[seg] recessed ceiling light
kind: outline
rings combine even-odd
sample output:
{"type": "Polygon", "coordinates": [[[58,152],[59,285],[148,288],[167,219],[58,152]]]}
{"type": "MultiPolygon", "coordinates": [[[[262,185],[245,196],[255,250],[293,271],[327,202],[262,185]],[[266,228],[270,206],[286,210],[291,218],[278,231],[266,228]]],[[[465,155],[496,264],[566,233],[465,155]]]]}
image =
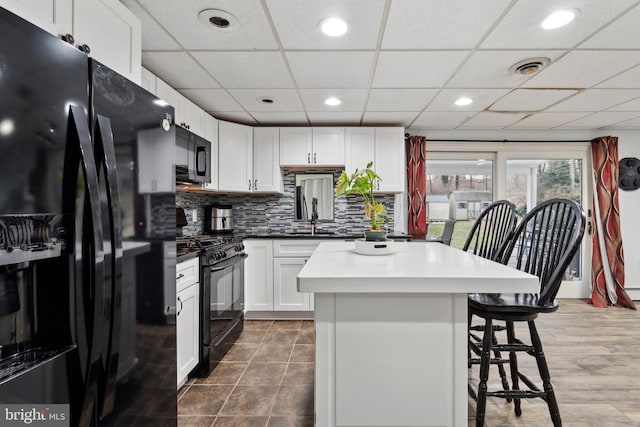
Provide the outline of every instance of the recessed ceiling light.
{"type": "Polygon", "coordinates": [[[332,106],[336,106],[341,104],[341,100],[337,98],[333,97],[329,97],[331,98],[328,98],[323,102],[327,105],[332,106]]]}
{"type": "Polygon", "coordinates": [[[572,22],[579,13],[579,9],[566,9],[557,11],[549,15],[545,18],[541,24],[541,27],[548,30],[562,27],[572,22]]]}
{"type": "Polygon", "coordinates": [[[202,25],[212,29],[229,31],[237,29],[239,26],[239,22],[235,16],[225,11],[218,9],[203,9],[198,14],[198,19],[202,25]]]}
{"type": "Polygon", "coordinates": [[[460,106],[464,106],[469,105],[474,102],[473,101],[471,98],[467,97],[461,97],[455,101],[455,105],[460,106]]]}
{"type": "Polygon", "coordinates": [[[262,97],[257,99],[263,103],[269,104],[273,104],[275,102],[274,99],[267,97],[262,97]]]}
{"type": "Polygon", "coordinates": [[[331,18],[326,18],[319,22],[319,26],[322,32],[327,36],[336,37],[344,35],[348,30],[348,25],[346,21],[341,18],[335,17],[329,17],[331,18]]]}
{"type": "Polygon", "coordinates": [[[509,69],[509,73],[513,74],[524,75],[530,75],[536,73],[545,67],[550,64],[550,59],[546,57],[537,57],[533,58],[529,58],[518,62],[512,65],[509,69]]]}

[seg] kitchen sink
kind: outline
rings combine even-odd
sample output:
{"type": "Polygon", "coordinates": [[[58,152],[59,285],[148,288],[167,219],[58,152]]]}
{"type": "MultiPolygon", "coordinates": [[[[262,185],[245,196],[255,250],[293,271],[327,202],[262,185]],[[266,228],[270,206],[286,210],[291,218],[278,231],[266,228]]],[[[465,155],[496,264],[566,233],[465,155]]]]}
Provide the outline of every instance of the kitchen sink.
{"type": "Polygon", "coordinates": [[[328,236],[335,235],[336,233],[332,231],[316,231],[314,235],[312,235],[310,231],[292,231],[294,232],[287,233],[287,234],[299,236],[307,236],[311,237],[322,236],[328,236]]]}

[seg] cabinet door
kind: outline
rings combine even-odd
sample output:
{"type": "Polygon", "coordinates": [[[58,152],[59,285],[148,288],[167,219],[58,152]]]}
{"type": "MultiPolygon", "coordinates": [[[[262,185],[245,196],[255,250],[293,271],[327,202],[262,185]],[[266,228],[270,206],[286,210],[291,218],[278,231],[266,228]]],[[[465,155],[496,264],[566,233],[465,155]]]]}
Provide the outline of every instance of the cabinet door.
{"type": "Polygon", "coordinates": [[[156,93],[156,76],[150,71],[143,67],[141,71],[141,82],[140,86],[151,93],[157,96],[156,93]]]}
{"type": "Polygon", "coordinates": [[[183,114],[182,116],[184,124],[181,125],[195,134],[204,138],[205,138],[204,126],[205,112],[199,107],[195,104],[189,100],[185,98],[183,101],[183,114]]]}
{"type": "Polygon", "coordinates": [[[377,191],[381,192],[400,193],[405,191],[405,157],[404,128],[375,128],[375,158],[374,169],[382,179],[378,184],[377,191]]]}
{"type": "Polygon", "coordinates": [[[73,0],[0,0],[0,6],[6,9],[50,33],[56,36],[64,35],[73,32],[72,26],[73,22],[73,0]]]}
{"type": "Polygon", "coordinates": [[[198,341],[199,319],[198,313],[199,303],[199,285],[195,284],[177,293],[176,339],[177,343],[177,383],[179,387],[185,383],[188,375],[198,362],[198,341]]]}
{"type": "Polygon", "coordinates": [[[211,182],[203,185],[206,190],[218,190],[219,186],[218,179],[218,163],[219,158],[218,145],[218,120],[210,115],[205,113],[204,124],[204,138],[211,142],[211,182]]]}
{"type": "Polygon", "coordinates": [[[282,175],[279,164],[279,128],[269,127],[263,128],[254,128],[253,133],[253,192],[283,192],[283,188],[282,175]]]}
{"type": "Polygon", "coordinates": [[[174,111],[175,116],[174,121],[177,124],[184,122],[183,113],[183,103],[185,98],[178,92],[158,77],[156,80],[156,96],[169,104],[174,107],[175,113],[174,111]]]}
{"type": "Polygon", "coordinates": [[[274,258],[274,311],[310,311],[310,293],[301,293],[297,291],[297,276],[306,262],[306,258],[274,258]]]}
{"type": "Polygon", "coordinates": [[[248,192],[252,190],[253,186],[252,173],[253,130],[250,126],[242,125],[223,121],[219,121],[219,138],[218,147],[219,153],[218,174],[219,190],[226,191],[248,192]]]}
{"type": "Polygon", "coordinates": [[[136,16],[117,0],[82,0],[73,2],[73,33],[76,45],[88,45],[91,50],[89,55],[137,84],[141,83],[141,24],[136,16]]]}
{"type": "Polygon", "coordinates": [[[353,173],[356,168],[361,169],[365,167],[368,162],[374,161],[374,169],[377,170],[377,162],[375,159],[375,128],[357,127],[359,128],[346,128],[345,153],[345,171],[349,174],[353,173]]]}
{"type": "Polygon", "coordinates": [[[272,311],[274,307],[273,294],[273,246],[271,240],[244,240],[245,252],[249,255],[244,264],[245,272],[245,309],[248,311],[272,311]]]}
{"type": "Polygon", "coordinates": [[[312,164],[324,166],[343,166],[345,163],[345,128],[313,128],[313,143],[312,164]]]}
{"type": "Polygon", "coordinates": [[[312,164],[312,129],[307,127],[292,127],[290,128],[280,128],[280,166],[303,166],[312,164]]]}

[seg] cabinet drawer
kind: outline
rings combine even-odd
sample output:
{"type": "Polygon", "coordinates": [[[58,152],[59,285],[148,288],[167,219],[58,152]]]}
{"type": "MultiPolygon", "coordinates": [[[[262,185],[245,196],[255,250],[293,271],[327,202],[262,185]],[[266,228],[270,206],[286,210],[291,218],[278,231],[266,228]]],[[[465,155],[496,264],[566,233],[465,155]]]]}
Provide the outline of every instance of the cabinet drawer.
{"type": "Polygon", "coordinates": [[[182,262],[178,263],[176,267],[176,291],[179,292],[189,286],[199,281],[199,258],[195,258],[182,262]]]}
{"type": "Polygon", "coordinates": [[[274,240],[274,257],[310,257],[322,240],[317,239],[311,240],[274,240]]]}

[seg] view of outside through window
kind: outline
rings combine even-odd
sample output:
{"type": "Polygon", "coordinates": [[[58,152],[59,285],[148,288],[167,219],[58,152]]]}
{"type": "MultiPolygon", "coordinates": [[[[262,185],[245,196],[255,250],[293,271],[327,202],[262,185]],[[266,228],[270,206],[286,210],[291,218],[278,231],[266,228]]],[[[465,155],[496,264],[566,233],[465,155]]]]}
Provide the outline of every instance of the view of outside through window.
{"type": "Polygon", "coordinates": [[[480,158],[472,160],[445,160],[431,159],[427,161],[426,176],[426,198],[427,216],[429,223],[428,234],[435,236],[441,236],[446,221],[451,220],[456,221],[450,246],[461,248],[464,244],[466,237],[479,213],[493,201],[493,161],[480,158]]]}
{"type": "MultiPolygon", "coordinates": [[[[544,201],[557,197],[570,199],[582,205],[582,161],[578,159],[560,159],[558,160],[507,160],[507,174],[506,193],[507,199],[516,205],[519,216],[523,215],[534,206],[544,201]]],[[[578,252],[565,273],[565,280],[581,280],[582,276],[580,267],[581,251],[578,252]]]]}
{"type": "MultiPolygon", "coordinates": [[[[431,159],[427,160],[426,177],[426,203],[429,235],[441,236],[446,222],[456,220],[450,246],[461,248],[475,220],[481,211],[494,201],[493,190],[493,160],[479,159],[453,159],[449,160],[431,159]]],[[[508,160],[506,166],[506,199],[515,204],[520,217],[537,204],[555,197],[568,198],[581,204],[582,190],[582,161],[578,159],[536,160],[508,160]]],[[[565,280],[581,280],[580,250],[574,258],[565,276],[565,280]]]]}

